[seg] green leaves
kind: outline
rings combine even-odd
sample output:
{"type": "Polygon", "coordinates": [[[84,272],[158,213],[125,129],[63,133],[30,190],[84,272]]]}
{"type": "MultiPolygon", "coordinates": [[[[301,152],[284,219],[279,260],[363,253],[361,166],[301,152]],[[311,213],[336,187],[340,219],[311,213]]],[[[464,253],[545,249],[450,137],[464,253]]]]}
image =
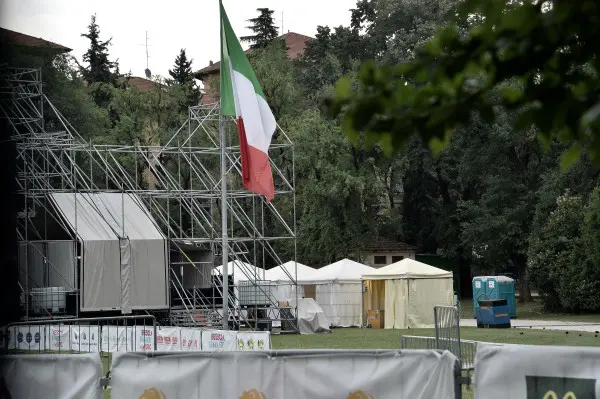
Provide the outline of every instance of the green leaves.
{"type": "MultiPolygon", "coordinates": [[[[600,89],[600,73],[597,69],[600,50],[595,44],[600,36],[600,6],[595,0],[578,0],[576,6],[567,2],[555,2],[550,12],[542,8],[543,3],[515,2],[507,3],[501,0],[467,1],[461,18],[451,21],[446,19],[422,21],[423,24],[437,24],[442,27],[433,38],[420,37],[423,46],[403,49],[402,54],[415,54],[414,58],[403,59],[393,72],[386,66],[379,66],[372,62],[363,63],[355,90],[349,92],[348,80],[342,81],[329,108],[332,116],[344,114],[352,121],[344,124],[354,137],[358,131],[404,137],[415,133],[439,151],[445,141],[439,139],[446,131],[466,122],[470,113],[476,112],[489,124],[497,118],[493,108],[498,106],[518,110],[514,128],[521,130],[536,126],[543,142],[556,140],[588,147],[595,162],[600,165],[600,106],[597,100],[600,89]],[[410,96],[406,95],[406,84],[411,88],[410,96]],[[468,32],[460,29],[469,26],[468,32]]],[[[399,14],[408,19],[420,13],[418,6],[408,2],[414,9],[403,8],[399,14]]],[[[579,155],[573,148],[560,163],[566,167],[579,155]]],[[[406,140],[391,139],[393,146],[402,145],[406,140]]]]}
{"type": "Polygon", "coordinates": [[[560,164],[561,168],[565,169],[569,167],[575,163],[579,157],[582,151],[581,147],[577,145],[572,145],[561,157],[560,164]]]}

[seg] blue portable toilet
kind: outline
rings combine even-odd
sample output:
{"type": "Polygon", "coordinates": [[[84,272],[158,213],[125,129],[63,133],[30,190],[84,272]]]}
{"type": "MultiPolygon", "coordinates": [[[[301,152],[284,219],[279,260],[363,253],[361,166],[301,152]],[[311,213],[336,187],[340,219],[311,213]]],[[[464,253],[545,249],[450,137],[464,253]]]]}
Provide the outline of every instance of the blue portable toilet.
{"type": "Polygon", "coordinates": [[[480,276],[473,278],[473,290],[474,316],[476,317],[477,313],[477,309],[479,306],[478,301],[481,300],[506,299],[507,303],[509,316],[512,318],[516,318],[515,282],[512,278],[505,276],[480,276]]]}

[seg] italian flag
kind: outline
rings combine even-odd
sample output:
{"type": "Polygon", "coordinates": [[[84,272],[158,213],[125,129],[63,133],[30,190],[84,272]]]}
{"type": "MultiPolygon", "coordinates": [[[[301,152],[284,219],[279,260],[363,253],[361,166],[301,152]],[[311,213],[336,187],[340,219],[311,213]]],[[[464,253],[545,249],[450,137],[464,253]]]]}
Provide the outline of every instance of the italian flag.
{"type": "Polygon", "coordinates": [[[274,196],[274,184],[268,155],[268,151],[276,126],[275,119],[265,99],[264,94],[253,70],[231,26],[221,1],[220,3],[221,23],[221,65],[220,69],[221,85],[220,99],[221,103],[221,115],[236,117],[240,145],[243,185],[251,192],[265,196],[268,203],[274,196]]]}

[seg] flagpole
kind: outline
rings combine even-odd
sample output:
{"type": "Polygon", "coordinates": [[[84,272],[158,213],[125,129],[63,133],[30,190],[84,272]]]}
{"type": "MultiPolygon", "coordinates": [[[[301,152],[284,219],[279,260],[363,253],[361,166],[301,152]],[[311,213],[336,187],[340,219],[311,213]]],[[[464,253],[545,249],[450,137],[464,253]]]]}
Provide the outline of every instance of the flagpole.
{"type": "MultiPolygon", "coordinates": [[[[228,226],[227,221],[228,217],[227,194],[226,144],[225,139],[225,120],[223,114],[222,98],[220,98],[219,129],[220,138],[221,168],[221,205],[222,227],[222,267],[223,311],[222,326],[223,330],[228,330],[229,326],[228,322],[229,318],[229,305],[228,307],[229,295],[228,266],[228,226]]],[[[222,57],[224,44],[223,39],[223,27],[222,23],[223,15],[222,1],[219,0],[220,26],[220,44],[222,57]]],[[[223,67],[223,58],[220,66],[223,67]]]]}
{"type": "Polygon", "coordinates": [[[221,162],[221,205],[222,227],[222,266],[223,308],[223,329],[228,330],[229,309],[228,304],[229,289],[228,274],[228,232],[227,221],[228,217],[227,194],[227,175],[226,164],[225,141],[225,121],[221,115],[219,124],[220,136],[221,162]]]}

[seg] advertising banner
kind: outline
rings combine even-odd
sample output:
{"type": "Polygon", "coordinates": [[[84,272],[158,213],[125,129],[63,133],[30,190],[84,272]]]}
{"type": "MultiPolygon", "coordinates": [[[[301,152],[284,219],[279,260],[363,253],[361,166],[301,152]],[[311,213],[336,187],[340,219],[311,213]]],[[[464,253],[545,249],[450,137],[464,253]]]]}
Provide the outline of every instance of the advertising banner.
{"type": "Polygon", "coordinates": [[[181,344],[180,335],[181,329],[178,327],[157,327],[157,350],[162,352],[166,352],[181,351],[181,344]]]}
{"type": "Polygon", "coordinates": [[[70,350],[70,330],[71,326],[67,325],[55,325],[51,324],[46,326],[46,349],[52,351],[63,351],[70,350]]]}
{"type": "Polygon", "coordinates": [[[102,392],[99,382],[102,376],[102,366],[99,354],[62,354],[58,356],[53,354],[21,355],[12,355],[0,357],[0,366],[4,384],[0,396],[15,399],[23,398],[34,399],[60,398],[85,399],[102,399],[102,392]]]}
{"type": "Polygon", "coordinates": [[[101,327],[97,325],[90,325],[88,326],[71,326],[70,331],[70,347],[72,351],[81,352],[88,352],[92,353],[99,352],[99,345],[101,334],[101,327]]]}
{"type": "Polygon", "coordinates": [[[202,351],[236,351],[237,347],[237,334],[235,331],[213,330],[204,330],[201,335],[202,339],[202,346],[201,344],[202,351]]]}
{"type": "Polygon", "coordinates": [[[475,396],[478,399],[522,398],[527,399],[600,399],[600,348],[592,347],[576,347],[513,345],[497,345],[480,343],[477,347],[474,378],[475,396]]]}
{"type": "Polygon", "coordinates": [[[102,327],[101,346],[103,352],[119,352],[134,351],[133,327],[129,326],[108,326],[106,325],[102,327]]]}
{"type": "Polygon", "coordinates": [[[34,351],[39,352],[45,348],[44,337],[46,329],[44,325],[33,325],[29,326],[11,326],[8,330],[8,335],[7,339],[8,343],[8,349],[13,350],[34,351]]]}
{"type": "Polygon", "coordinates": [[[186,352],[201,351],[201,330],[192,328],[180,328],[181,340],[181,350],[186,352]]]}
{"type": "Polygon", "coordinates": [[[268,332],[237,332],[237,351],[259,351],[270,350],[271,346],[270,333],[268,332]]]}
{"type": "Polygon", "coordinates": [[[275,399],[284,398],[304,399],[325,398],[363,399],[455,399],[455,368],[458,359],[449,352],[440,353],[435,351],[359,351],[338,350],[334,351],[288,351],[197,353],[164,354],[149,356],[138,353],[118,353],[113,356],[112,367],[112,399],[139,398],[163,398],[174,399],[207,398],[275,399]]]}
{"type": "Polygon", "coordinates": [[[154,328],[151,326],[133,326],[134,333],[135,347],[135,351],[154,351],[154,328]]]}

